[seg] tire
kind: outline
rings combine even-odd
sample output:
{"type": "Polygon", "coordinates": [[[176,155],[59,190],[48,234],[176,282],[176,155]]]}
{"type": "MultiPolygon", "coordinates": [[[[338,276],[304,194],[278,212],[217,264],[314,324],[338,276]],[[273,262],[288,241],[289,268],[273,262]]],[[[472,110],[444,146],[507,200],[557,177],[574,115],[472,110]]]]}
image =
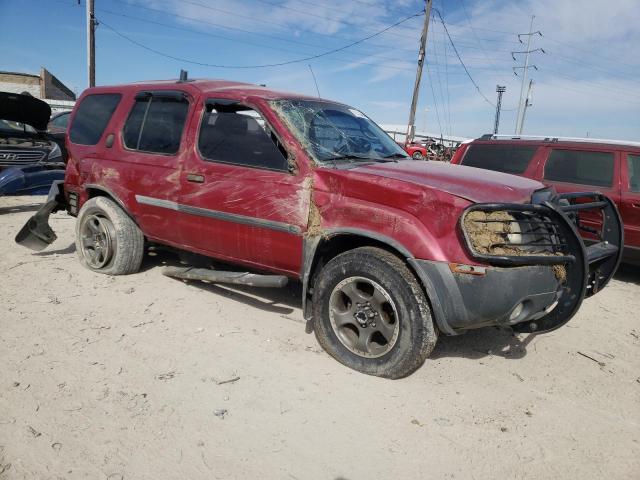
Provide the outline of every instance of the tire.
{"type": "Polygon", "coordinates": [[[437,332],[434,326],[428,301],[416,278],[399,258],[387,251],[373,247],[361,247],[338,255],[329,261],[318,274],[313,290],[313,322],[315,334],[320,344],[330,355],[343,364],[362,373],[393,379],[402,378],[412,373],[421,366],[432,351],[437,341],[437,332]],[[358,301],[363,295],[371,300],[364,303],[358,301]]]}
{"type": "Polygon", "coordinates": [[[423,154],[419,151],[417,151],[413,153],[412,158],[415,160],[423,160],[424,158],[423,154]]]}
{"type": "Polygon", "coordinates": [[[95,197],[87,201],[80,210],[76,223],[76,250],[80,263],[87,268],[96,272],[111,275],[127,275],[139,271],[144,251],[144,237],[141,231],[132,219],[111,199],[104,197],[95,197]]]}

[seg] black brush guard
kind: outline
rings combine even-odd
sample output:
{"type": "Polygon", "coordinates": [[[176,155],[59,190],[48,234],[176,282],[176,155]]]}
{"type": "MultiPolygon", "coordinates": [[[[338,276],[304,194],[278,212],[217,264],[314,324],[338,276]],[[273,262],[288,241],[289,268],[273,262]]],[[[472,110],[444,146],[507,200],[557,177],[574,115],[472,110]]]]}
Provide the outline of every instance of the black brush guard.
{"type": "Polygon", "coordinates": [[[565,324],[575,315],[584,299],[595,294],[605,287],[617,270],[622,256],[624,244],[623,225],[615,204],[606,196],[596,192],[577,192],[568,194],[559,194],[535,204],[475,204],[468,208],[461,217],[460,226],[468,249],[473,257],[487,264],[502,267],[513,267],[537,265],[557,266],[565,270],[565,279],[559,279],[556,305],[545,317],[513,325],[513,329],[520,332],[536,332],[553,330],[565,324]],[[508,250],[525,244],[530,251],[512,255],[496,255],[477,251],[465,227],[466,216],[475,211],[492,212],[506,212],[517,217],[528,219],[537,228],[543,228],[543,233],[537,236],[543,243],[535,243],[521,240],[518,244],[505,242],[494,246],[508,250]],[[587,226],[580,215],[587,212],[600,212],[600,229],[587,226]],[[586,240],[582,238],[580,232],[588,236],[586,240]],[[536,252],[537,246],[544,248],[536,252]]]}

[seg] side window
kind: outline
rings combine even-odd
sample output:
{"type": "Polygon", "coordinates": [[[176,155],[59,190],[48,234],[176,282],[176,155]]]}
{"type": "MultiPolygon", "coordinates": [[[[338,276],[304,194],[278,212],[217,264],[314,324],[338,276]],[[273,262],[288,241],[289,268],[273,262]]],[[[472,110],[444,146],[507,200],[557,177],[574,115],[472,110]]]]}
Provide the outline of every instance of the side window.
{"type": "Polygon", "coordinates": [[[640,155],[627,154],[627,159],[629,182],[629,188],[631,192],[640,193],[640,155]]]}
{"type": "Polygon", "coordinates": [[[78,107],[69,133],[69,139],[71,143],[86,145],[94,145],[98,143],[120,100],[121,94],[93,94],[84,98],[78,107]]]}
{"type": "Polygon", "coordinates": [[[123,129],[123,142],[128,149],[161,154],[174,154],[178,152],[189,106],[188,100],[180,92],[162,92],[158,93],[147,93],[138,96],[123,129]]]}
{"type": "Polygon", "coordinates": [[[526,146],[503,144],[505,145],[471,144],[465,154],[461,164],[468,166],[486,169],[501,172],[513,174],[520,174],[524,173],[538,148],[534,146],[526,146]]]}
{"type": "Polygon", "coordinates": [[[580,151],[570,150],[555,150],[554,148],[551,152],[545,166],[544,173],[544,179],[549,180],[570,183],[597,186],[608,187],[612,186],[614,167],[614,153],[606,152],[580,151]]]}
{"type": "Polygon", "coordinates": [[[259,113],[252,109],[238,104],[226,105],[207,103],[201,125],[198,143],[199,151],[205,160],[275,170],[288,171],[288,163],[285,151],[275,134],[271,130],[259,113]]]}
{"type": "Polygon", "coordinates": [[[57,127],[64,128],[66,128],[68,124],[69,118],[70,117],[69,113],[63,113],[55,118],[55,119],[51,121],[51,124],[57,127]]]}

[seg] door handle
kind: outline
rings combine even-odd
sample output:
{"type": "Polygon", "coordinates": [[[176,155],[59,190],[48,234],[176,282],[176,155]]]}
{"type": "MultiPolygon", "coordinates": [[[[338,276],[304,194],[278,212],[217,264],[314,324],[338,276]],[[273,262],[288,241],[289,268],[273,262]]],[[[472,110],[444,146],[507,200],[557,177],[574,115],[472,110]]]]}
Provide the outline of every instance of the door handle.
{"type": "Polygon", "coordinates": [[[192,173],[188,173],[186,178],[188,182],[199,183],[204,183],[204,175],[192,173]]]}
{"type": "Polygon", "coordinates": [[[640,203],[632,203],[632,206],[636,208],[640,208],[640,203]]]}

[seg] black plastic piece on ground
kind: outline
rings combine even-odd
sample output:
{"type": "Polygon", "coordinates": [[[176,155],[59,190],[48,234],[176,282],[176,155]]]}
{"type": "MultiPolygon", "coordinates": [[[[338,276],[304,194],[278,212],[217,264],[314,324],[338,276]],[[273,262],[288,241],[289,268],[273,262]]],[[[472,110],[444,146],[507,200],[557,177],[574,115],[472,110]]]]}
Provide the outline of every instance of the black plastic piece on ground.
{"type": "Polygon", "coordinates": [[[47,202],[38,210],[36,214],[31,217],[18,233],[15,238],[15,242],[23,246],[36,251],[41,251],[56,240],[57,236],[48,224],[49,215],[56,209],[59,203],[55,199],[47,202]]]}

